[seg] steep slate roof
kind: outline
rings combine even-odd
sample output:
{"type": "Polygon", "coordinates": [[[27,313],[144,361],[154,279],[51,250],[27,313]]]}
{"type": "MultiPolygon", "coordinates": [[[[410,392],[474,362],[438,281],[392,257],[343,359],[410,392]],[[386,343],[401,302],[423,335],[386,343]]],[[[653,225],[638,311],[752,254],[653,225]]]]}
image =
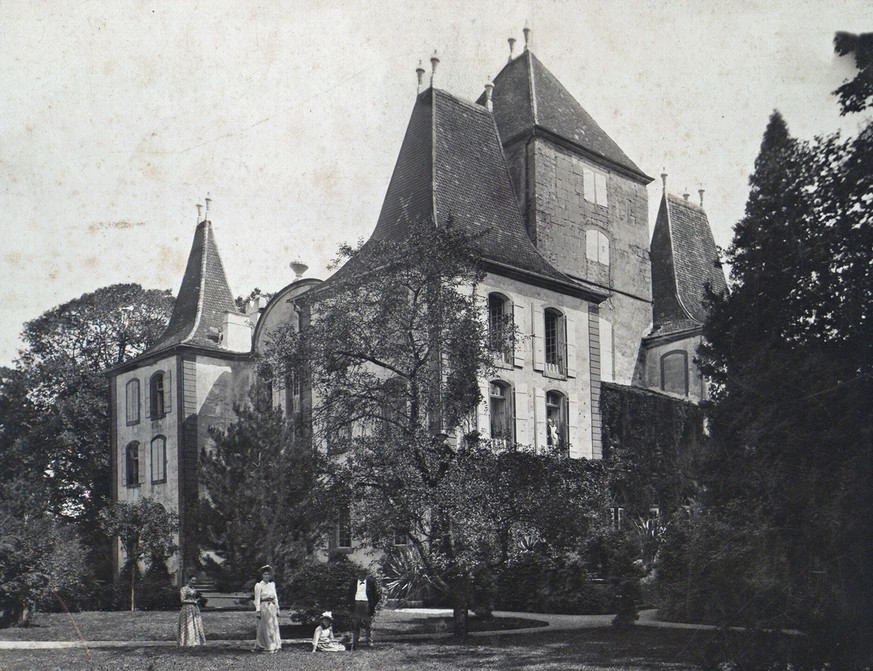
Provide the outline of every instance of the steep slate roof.
{"type": "Polygon", "coordinates": [[[225,312],[238,312],[228,284],[215,240],[210,221],[203,221],[197,226],[183,279],[170,321],[166,329],[155,345],[146,354],[183,344],[219,349],[215,336],[217,331],[223,324],[225,312]]]}
{"type": "MultiPolygon", "coordinates": [[[[478,243],[483,260],[492,264],[491,270],[500,273],[501,268],[588,293],[595,298],[605,298],[606,294],[594,287],[571,279],[553,267],[538,251],[527,234],[512,186],[493,117],[486,108],[457,98],[441,90],[430,88],[418,95],[372,239],[398,240],[404,237],[409,222],[430,219],[443,226],[450,216],[457,227],[473,235],[483,234],[478,243]]],[[[345,277],[354,265],[348,263],[331,278],[345,277]]]]}
{"type": "MultiPolygon", "coordinates": [[[[545,130],[569,141],[594,155],[632,172],[647,182],[652,180],[640,169],[602,129],[555,77],[536,57],[530,50],[525,50],[520,56],[506,64],[494,80],[493,98],[494,116],[503,142],[508,142],[520,136],[532,133],[537,128],[545,130]]],[[[477,102],[484,104],[484,93],[477,102]]]]}
{"type": "Polygon", "coordinates": [[[662,199],[653,234],[650,253],[652,270],[653,308],[653,336],[665,335],[699,327],[705,320],[707,314],[703,304],[705,284],[709,284],[717,293],[726,289],[726,281],[718,260],[717,250],[706,214],[703,208],[677,196],[665,193],[662,199]]]}

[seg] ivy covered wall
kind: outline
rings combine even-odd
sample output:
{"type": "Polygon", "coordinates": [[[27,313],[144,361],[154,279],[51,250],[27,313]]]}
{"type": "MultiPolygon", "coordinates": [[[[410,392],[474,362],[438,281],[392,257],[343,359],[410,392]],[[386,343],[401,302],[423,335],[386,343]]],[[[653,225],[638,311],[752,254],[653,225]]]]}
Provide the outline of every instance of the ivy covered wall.
{"type": "Polygon", "coordinates": [[[646,516],[650,508],[657,506],[662,512],[668,514],[685,504],[694,493],[693,464],[699,454],[703,433],[704,411],[698,405],[643,389],[611,383],[602,383],[601,397],[603,459],[612,475],[614,505],[623,507],[632,516],[646,516]]]}

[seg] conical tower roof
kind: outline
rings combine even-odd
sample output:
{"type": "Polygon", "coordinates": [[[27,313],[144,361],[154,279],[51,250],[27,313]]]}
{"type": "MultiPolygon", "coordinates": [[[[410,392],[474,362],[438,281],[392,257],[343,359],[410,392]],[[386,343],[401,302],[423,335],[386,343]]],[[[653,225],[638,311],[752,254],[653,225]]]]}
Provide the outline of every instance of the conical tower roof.
{"type": "MultiPolygon", "coordinates": [[[[482,259],[490,271],[510,275],[522,274],[530,281],[562,286],[565,291],[586,293],[593,300],[602,300],[607,295],[596,288],[571,279],[553,267],[537,250],[527,233],[514,192],[493,117],[485,107],[457,98],[441,90],[430,88],[418,95],[372,239],[399,240],[405,236],[410,222],[430,220],[442,226],[451,218],[455,226],[477,238],[482,259]]],[[[336,275],[344,276],[343,268],[336,275]]]]}
{"type": "Polygon", "coordinates": [[[219,349],[217,335],[222,327],[225,312],[238,312],[228,284],[210,221],[206,220],[198,224],[179,292],[169,324],[155,345],[148,353],[184,344],[215,349],[219,349]]]}
{"type": "Polygon", "coordinates": [[[653,335],[663,335],[700,327],[706,319],[706,309],[704,304],[705,286],[709,285],[716,293],[726,289],[725,277],[718,259],[718,253],[707,216],[703,208],[685,199],[665,192],[662,197],[653,235],[650,254],[652,271],[653,307],[653,335]]]}
{"type": "MultiPolygon", "coordinates": [[[[580,104],[530,50],[526,49],[521,55],[507,63],[494,79],[493,100],[494,115],[502,141],[505,145],[538,131],[554,135],[572,144],[577,148],[627,171],[646,183],[652,181],[620,148],[580,104]]],[[[485,99],[484,94],[478,101],[482,105],[485,99]]]]}

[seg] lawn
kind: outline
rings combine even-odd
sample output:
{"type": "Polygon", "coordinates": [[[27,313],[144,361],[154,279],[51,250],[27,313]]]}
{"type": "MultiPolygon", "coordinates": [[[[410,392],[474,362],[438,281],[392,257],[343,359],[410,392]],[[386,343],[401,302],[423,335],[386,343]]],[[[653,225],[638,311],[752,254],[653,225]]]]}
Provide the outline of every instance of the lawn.
{"type": "Polygon", "coordinates": [[[707,645],[710,634],[696,631],[640,628],[625,633],[603,628],[587,630],[472,638],[467,642],[457,642],[449,639],[413,642],[386,642],[371,649],[353,653],[313,654],[306,645],[287,645],[276,655],[254,654],[248,651],[248,642],[211,644],[204,649],[178,649],[170,643],[156,647],[139,647],[134,643],[125,648],[91,650],[90,655],[83,650],[0,650],[0,668],[4,671],[28,671],[40,669],[71,671],[112,671],[116,670],[157,671],[228,671],[240,669],[314,671],[319,670],[390,671],[413,668],[417,671],[440,671],[456,669],[495,671],[508,669],[605,671],[670,670],[698,669],[702,651],[707,645]]]}
{"type": "MultiPolygon", "coordinates": [[[[0,641],[74,641],[82,639],[89,641],[175,641],[175,630],[179,613],[175,611],[124,611],[120,612],[54,613],[38,613],[32,626],[0,629],[0,641]]],[[[451,618],[405,611],[380,610],[373,626],[378,635],[443,633],[451,631],[451,618]]],[[[246,641],[254,639],[257,620],[254,611],[205,611],[202,616],[208,640],[246,641]]],[[[529,619],[513,618],[494,618],[484,621],[470,616],[470,631],[478,631],[511,629],[544,626],[548,623],[531,615],[529,619]]],[[[282,639],[297,639],[310,637],[314,628],[292,624],[285,614],[279,619],[282,639]]]]}

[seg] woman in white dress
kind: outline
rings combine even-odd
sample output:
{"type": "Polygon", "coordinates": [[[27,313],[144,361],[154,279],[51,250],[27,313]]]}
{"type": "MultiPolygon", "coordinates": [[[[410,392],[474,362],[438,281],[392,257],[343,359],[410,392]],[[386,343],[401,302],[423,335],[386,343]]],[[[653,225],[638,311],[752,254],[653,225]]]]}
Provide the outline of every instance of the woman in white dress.
{"type": "Polygon", "coordinates": [[[261,568],[262,580],[254,585],[254,605],[258,621],[255,650],[273,653],[278,652],[281,648],[281,640],[278,621],[279,609],[278,598],[271,567],[268,565],[261,568]]]}

